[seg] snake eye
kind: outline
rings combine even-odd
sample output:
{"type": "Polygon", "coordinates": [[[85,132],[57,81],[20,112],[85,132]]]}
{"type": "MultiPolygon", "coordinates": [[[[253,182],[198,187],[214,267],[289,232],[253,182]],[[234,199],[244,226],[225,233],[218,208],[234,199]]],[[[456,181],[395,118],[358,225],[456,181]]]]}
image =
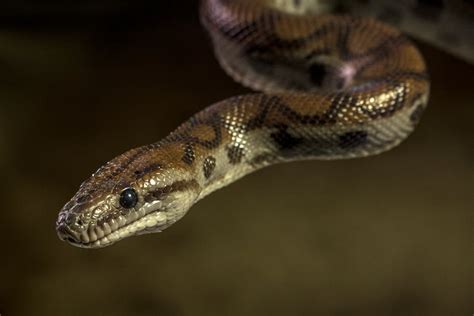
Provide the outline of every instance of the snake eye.
{"type": "Polygon", "coordinates": [[[126,188],[121,192],[119,202],[121,206],[127,209],[132,208],[136,205],[138,201],[138,197],[136,192],[134,189],[130,188],[126,188]]]}

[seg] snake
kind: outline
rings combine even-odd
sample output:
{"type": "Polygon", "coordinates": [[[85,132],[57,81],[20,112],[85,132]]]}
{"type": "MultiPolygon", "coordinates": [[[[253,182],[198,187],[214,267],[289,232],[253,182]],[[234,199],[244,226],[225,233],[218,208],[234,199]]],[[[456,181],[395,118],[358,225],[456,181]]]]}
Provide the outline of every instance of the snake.
{"type": "Polygon", "coordinates": [[[107,162],[82,183],[78,191],[59,213],[55,228],[59,238],[75,246],[85,248],[102,248],[132,236],[163,231],[181,219],[195,203],[211,193],[254,171],[273,164],[309,159],[326,160],[359,158],[382,153],[398,145],[415,129],[427,105],[430,85],[428,72],[422,55],[410,39],[395,28],[369,17],[355,17],[350,15],[316,14],[313,9],[315,0],[202,0],[199,4],[199,16],[213,46],[216,58],[223,70],[236,81],[255,91],[218,101],[192,116],[167,136],[155,143],[132,149],[107,162]]]}

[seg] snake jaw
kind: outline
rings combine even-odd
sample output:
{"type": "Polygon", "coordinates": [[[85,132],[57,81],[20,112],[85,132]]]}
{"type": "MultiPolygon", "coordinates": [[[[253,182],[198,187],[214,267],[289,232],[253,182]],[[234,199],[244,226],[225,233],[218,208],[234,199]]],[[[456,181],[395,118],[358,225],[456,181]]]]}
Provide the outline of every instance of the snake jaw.
{"type": "MultiPolygon", "coordinates": [[[[134,209],[124,210],[118,206],[117,198],[113,195],[103,198],[95,204],[87,206],[76,203],[74,197],[70,203],[66,204],[60,213],[56,225],[56,229],[60,239],[80,248],[100,248],[111,245],[120,240],[131,236],[157,232],[161,232],[184,216],[198,196],[198,191],[185,189],[170,192],[156,200],[144,201],[142,197],[134,209]]],[[[146,191],[141,191],[140,196],[146,196],[146,191]]]]}
{"type": "Polygon", "coordinates": [[[157,231],[161,231],[168,222],[168,217],[167,210],[163,210],[161,201],[155,201],[155,203],[147,203],[137,210],[132,211],[127,214],[123,214],[115,212],[111,213],[99,220],[92,220],[86,224],[79,218],[92,218],[89,216],[95,212],[87,211],[76,215],[69,210],[60,213],[57,223],[57,231],[60,239],[78,247],[85,248],[98,248],[110,245],[121,239],[137,234],[142,234],[146,233],[150,230],[157,231]],[[79,221],[83,225],[78,225],[79,221]]]}

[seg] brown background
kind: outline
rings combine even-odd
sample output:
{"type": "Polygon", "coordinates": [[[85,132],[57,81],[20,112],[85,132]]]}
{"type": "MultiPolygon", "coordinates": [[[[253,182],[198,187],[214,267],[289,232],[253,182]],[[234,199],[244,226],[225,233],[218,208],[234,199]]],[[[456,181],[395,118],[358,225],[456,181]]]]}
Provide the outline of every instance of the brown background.
{"type": "Polygon", "coordinates": [[[0,312],[2,316],[23,315],[472,315],[472,286],[473,89],[474,67],[425,44],[419,45],[428,63],[433,80],[430,105],[417,131],[400,147],[382,155],[359,160],[327,162],[311,161],[268,167],[198,202],[184,219],[164,233],[131,238],[97,252],[72,247],[58,240],[53,226],[58,212],[86,177],[107,160],[129,148],[157,141],[195,112],[216,101],[247,91],[225,75],[216,63],[207,38],[197,21],[196,4],[150,5],[145,2],[111,7],[103,0],[103,7],[58,7],[53,3],[49,8],[12,6],[0,14],[0,161],[2,173],[2,206],[0,210],[0,312]]]}

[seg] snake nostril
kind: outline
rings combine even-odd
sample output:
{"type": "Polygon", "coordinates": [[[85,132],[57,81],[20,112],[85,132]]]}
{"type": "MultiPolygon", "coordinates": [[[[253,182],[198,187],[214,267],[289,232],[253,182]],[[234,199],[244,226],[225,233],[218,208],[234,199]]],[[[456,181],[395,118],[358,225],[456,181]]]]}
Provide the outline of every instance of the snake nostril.
{"type": "Polygon", "coordinates": [[[77,226],[81,227],[82,225],[83,227],[85,223],[84,222],[78,215],[74,214],[69,214],[66,216],[65,223],[66,225],[70,227],[77,226]]]}
{"type": "Polygon", "coordinates": [[[65,219],[65,224],[69,226],[70,225],[71,225],[75,222],[76,218],[77,217],[72,214],[68,214],[65,219]]]}
{"type": "Polygon", "coordinates": [[[57,229],[58,234],[61,240],[66,241],[70,243],[75,243],[76,245],[79,241],[75,235],[66,224],[63,223],[58,226],[57,229]]]}

